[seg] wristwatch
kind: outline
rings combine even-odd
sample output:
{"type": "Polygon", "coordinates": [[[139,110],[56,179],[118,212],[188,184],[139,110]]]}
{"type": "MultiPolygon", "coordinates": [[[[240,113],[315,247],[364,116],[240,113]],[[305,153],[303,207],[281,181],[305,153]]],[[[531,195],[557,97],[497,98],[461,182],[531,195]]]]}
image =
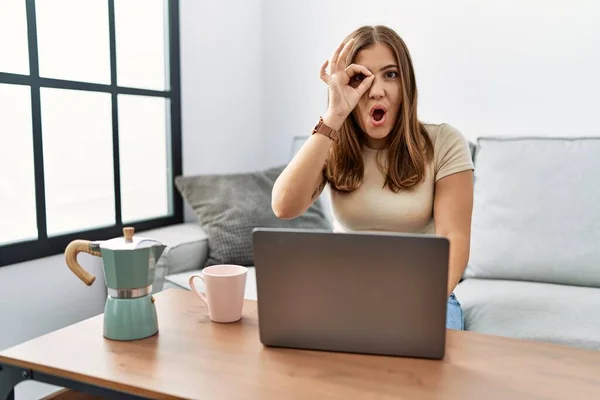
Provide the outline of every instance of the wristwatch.
{"type": "Polygon", "coordinates": [[[312,133],[313,134],[317,133],[322,134],[334,141],[337,140],[338,136],[339,136],[339,132],[330,127],[325,124],[322,117],[321,118],[320,116],[319,121],[313,130],[312,133]]]}

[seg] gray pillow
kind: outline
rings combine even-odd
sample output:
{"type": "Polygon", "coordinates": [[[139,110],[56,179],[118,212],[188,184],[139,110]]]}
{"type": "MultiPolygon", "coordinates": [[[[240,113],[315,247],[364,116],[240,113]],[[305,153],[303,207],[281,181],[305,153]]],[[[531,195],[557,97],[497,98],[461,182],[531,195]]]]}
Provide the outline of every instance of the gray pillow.
{"type": "Polygon", "coordinates": [[[471,236],[471,247],[469,264],[465,272],[465,278],[476,278],[532,281],[561,284],[600,287],[600,209],[599,205],[600,137],[480,137],[478,141],[476,153],[474,199],[471,236]]]}
{"type": "Polygon", "coordinates": [[[271,192],[276,179],[286,166],[278,166],[267,170],[245,173],[186,176],[177,176],[174,183],[184,199],[194,210],[201,226],[208,235],[208,255],[204,267],[219,264],[234,264],[246,266],[252,266],[254,262],[252,244],[252,230],[257,227],[326,230],[333,229],[326,217],[320,201],[315,202],[301,217],[290,220],[280,220],[274,214],[271,207],[271,192]]]}

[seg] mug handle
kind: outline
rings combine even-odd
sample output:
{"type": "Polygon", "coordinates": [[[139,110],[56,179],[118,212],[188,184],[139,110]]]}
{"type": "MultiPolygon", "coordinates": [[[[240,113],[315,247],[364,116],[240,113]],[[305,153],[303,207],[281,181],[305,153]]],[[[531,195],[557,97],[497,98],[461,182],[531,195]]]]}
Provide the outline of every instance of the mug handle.
{"type": "Polygon", "coordinates": [[[193,282],[194,278],[198,278],[202,280],[204,282],[203,276],[199,275],[192,275],[189,279],[188,283],[191,289],[197,297],[198,296],[208,307],[208,301],[206,297],[201,293],[198,290],[195,286],[193,282]]]}

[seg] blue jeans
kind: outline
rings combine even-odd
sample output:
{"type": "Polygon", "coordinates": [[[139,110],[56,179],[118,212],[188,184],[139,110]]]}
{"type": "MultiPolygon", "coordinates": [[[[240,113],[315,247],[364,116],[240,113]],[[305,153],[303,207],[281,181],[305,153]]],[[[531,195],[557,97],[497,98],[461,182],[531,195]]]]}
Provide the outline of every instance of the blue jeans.
{"type": "Polygon", "coordinates": [[[447,303],[447,307],[446,328],[451,329],[460,330],[464,330],[464,319],[463,312],[462,308],[453,292],[448,299],[447,303]]]}

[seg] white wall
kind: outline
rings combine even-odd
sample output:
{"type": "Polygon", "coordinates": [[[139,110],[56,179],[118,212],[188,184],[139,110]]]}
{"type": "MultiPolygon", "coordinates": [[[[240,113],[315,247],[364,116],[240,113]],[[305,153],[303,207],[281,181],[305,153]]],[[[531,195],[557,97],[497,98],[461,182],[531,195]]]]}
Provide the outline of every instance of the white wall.
{"type": "Polygon", "coordinates": [[[271,152],[278,152],[283,159],[289,136],[309,133],[326,106],[326,90],[318,75],[320,66],[345,36],[362,24],[385,24],[396,30],[407,43],[415,65],[420,98],[420,117],[429,122],[450,122],[471,139],[486,135],[565,135],[600,134],[595,118],[600,104],[600,3],[590,0],[573,3],[543,0],[482,2],[472,1],[429,1],[375,0],[368,3],[361,1],[308,0],[289,2],[264,0],[264,26],[263,41],[265,86],[263,93],[263,124],[271,152]]]}
{"type": "Polygon", "coordinates": [[[265,165],[266,160],[256,156],[262,151],[263,139],[261,124],[261,96],[262,0],[230,0],[210,1],[185,0],[180,3],[183,158],[183,169],[185,174],[235,172],[265,165]]]}
{"type": "MultiPolygon", "coordinates": [[[[183,154],[183,171],[185,175],[239,172],[269,167],[269,159],[262,156],[264,139],[261,121],[262,115],[261,90],[262,40],[262,0],[223,0],[214,2],[191,0],[182,0],[180,4],[180,24],[183,154]]],[[[184,211],[186,221],[197,221],[196,216],[186,203],[184,211]]]]}

